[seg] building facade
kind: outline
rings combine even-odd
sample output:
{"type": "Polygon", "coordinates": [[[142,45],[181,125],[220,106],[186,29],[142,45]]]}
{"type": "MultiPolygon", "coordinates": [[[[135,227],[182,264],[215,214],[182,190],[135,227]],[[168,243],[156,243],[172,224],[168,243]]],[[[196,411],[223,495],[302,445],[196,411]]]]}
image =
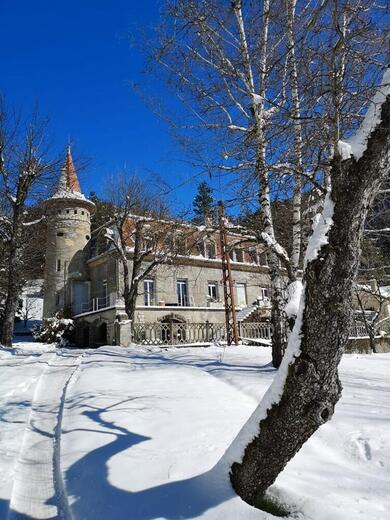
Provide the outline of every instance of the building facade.
{"type": "MultiPolygon", "coordinates": [[[[198,237],[191,250],[184,255],[177,254],[168,265],[159,265],[140,283],[134,323],[128,325],[124,311],[122,266],[116,251],[104,240],[98,230],[91,238],[91,216],[94,210],[94,204],[82,195],[69,148],[57,191],[45,204],[48,225],[44,289],[44,317],[49,317],[64,309],[76,320],[77,342],[85,346],[120,343],[125,344],[131,342],[131,336],[124,329],[146,329],[148,324],[180,323],[222,325],[225,321],[225,312],[219,239],[219,235],[213,227],[185,225],[198,237]]],[[[239,320],[243,320],[255,312],[260,320],[266,320],[269,315],[269,278],[266,254],[255,243],[243,246],[233,246],[242,242],[241,237],[231,231],[229,235],[231,264],[233,274],[235,299],[239,320]]],[[[126,251],[130,271],[134,252],[130,238],[126,251]]],[[[135,224],[136,216],[129,225],[135,224]]]]}

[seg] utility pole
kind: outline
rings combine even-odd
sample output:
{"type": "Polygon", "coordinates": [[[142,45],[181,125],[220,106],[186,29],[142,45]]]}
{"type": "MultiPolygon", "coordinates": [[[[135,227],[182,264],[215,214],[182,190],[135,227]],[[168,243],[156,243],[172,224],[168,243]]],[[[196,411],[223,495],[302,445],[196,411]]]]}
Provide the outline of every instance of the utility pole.
{"type": "Polygon", "coordinates": [[[231,269],[230,259],[228,247],[226,227],[225,224],[225,218],[224,205],[221,200],[219,203],[219,217],[220,239],[222,265],[224,296],[226,322],[227,342],[228,345],[234,344],[237,345],[239,340],[238,333],[235,303],[234,290],[231,269]]]}

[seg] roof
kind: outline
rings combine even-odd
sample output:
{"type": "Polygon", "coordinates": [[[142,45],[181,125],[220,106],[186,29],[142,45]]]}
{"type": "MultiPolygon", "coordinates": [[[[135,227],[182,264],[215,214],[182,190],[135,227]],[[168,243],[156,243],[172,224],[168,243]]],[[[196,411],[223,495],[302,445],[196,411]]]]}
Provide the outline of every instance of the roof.
{"type": "Polygon", "coordinates": [[[70,199],[87,202],[92,206],[94,206],[93,202],[90,201],[82,194],[77,174],[76,168],[75,168],[71,152],[70,146],[68,145],[65,162],[61,172],[56,191],[49,200],[56,199],[70,199]]]}

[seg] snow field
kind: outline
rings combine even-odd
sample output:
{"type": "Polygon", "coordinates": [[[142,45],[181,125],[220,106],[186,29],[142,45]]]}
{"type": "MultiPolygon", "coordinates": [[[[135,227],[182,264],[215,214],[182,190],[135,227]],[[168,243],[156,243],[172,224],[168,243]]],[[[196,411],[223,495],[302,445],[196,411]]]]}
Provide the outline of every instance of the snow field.
{"type": "MultiPolygon", "coordinates": [[[[0,447],[0,518],[51,518],[98,520],[206,519],[213,520],[271,520],[273,516],[252,508],[240,500],[231,489],[228,478],[228,469],[235,446],[226,451],[269,387],[276,372],[270,365],[270,348],[248,346],[168,349],[133,347],[126,349],[107,347],[81,352],[57,351],[61,355],[53,357],[53,352],[36,353],[37,346],[27,344],[13,353],[0,351],[1,440],[0,447]],[[11,500],[11,515],[6,514],[11,500]]],[[[344,391],[332,420],[317,431],[278,478],[270,492],[296,512],[290,517],[305,520],[388,520],[390,508],[390,384],[389,379],[390,355],[344,355],[340,368],[344,391]]]]}

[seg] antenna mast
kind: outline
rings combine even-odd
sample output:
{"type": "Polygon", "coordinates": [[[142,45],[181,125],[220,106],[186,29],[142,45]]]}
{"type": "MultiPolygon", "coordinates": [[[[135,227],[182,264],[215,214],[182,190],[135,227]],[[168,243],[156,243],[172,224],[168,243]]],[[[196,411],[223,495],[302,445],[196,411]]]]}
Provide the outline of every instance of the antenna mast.
{"type": "Polygon", "coordinates": [[[238,333],[235,303],[234,291],[230,260],[227,238],[225,213],[224,209],[224,205],[221,200],[219,203],[219,217],[220,239],[222,265],[224,296],[226,322],[227,342],[228,345],[234,344],[237,345],[239,340],[238,333]]]}

